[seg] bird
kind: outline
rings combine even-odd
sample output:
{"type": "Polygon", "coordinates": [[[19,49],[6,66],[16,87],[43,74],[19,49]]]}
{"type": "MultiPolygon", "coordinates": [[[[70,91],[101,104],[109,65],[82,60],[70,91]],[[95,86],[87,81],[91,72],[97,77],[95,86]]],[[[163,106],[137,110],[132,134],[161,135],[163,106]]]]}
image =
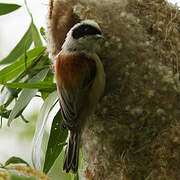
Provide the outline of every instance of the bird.
{"type": "Polygon", "coordinates": [[[88,19],[74,25],[68,32],[65,39],[60,52],[58,54],[56,59],[55,72],[57,88],[62,116],[63,120],[61,125],[62,129],[68,129],[68,136],[63,165],[63,170],[67,173],[71,172],[76,173],[78,172],[79,156],[79,152],[81,137],[83,130],[87,120],[90,120],[90,117],[95,111],[98,103],[103,94],[105,86],[105,76],[104,67],[98,55],[100,48],[100,41],[103,37],[101,29],[99,25],[93,20],[88,19]]]}

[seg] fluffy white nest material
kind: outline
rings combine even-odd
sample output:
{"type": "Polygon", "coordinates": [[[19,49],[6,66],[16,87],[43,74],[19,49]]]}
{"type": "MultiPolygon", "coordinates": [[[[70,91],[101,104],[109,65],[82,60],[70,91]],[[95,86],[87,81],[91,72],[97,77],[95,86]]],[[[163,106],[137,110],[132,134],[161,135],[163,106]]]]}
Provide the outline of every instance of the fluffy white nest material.
{"type": "MultiPolygon", "coordinates": [[[[73,1],[68,0],[68,7],[73,7],[75,13],[82,19],[93,19],[99,23],[103,31],[106,41],[100,53],[101,60],[103,61],[107,78],[107,85],[104,97],[98,106],[97,111],[92,120],[88,122],[83,134],[83,139],[82,144],[83,150],[84,168],[82,171],[84,175],[84,179],[95,180],[113,180],[146,179],[150,180],[167,179],[176,179],[180,178],[179,168],[180,163],[178,143],[180,144],[179,122],[180,114],[180,98],[179,94],[180,90],[179,72],[180,66],[180,11],[175,7],[171,6],[164,0],[97,0],[91,0],[85,1],[81,0],[73,1]]],[[[59,1],[55,1],[52,19],[49,20],[48,27],[49,50],[53,57],[59,50],[68,28],[64,30],[60,28],[63,24],[59,15],[63,11],[62,6],[58,6],[59,1]]],[[[76,15],[70,16],[73,23],[68,22],[69,26],[79,20],[76,15]]],[[[66,14],[71,11],[65,11],[66,14]]]]}

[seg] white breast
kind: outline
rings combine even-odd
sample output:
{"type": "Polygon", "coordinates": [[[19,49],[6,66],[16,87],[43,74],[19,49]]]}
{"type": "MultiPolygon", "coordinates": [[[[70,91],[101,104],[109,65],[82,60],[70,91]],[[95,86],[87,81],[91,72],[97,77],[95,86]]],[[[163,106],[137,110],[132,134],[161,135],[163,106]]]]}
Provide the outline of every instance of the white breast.
{"type": "Polygon", "coordinates": [[[93,109],[97,106],[96,105],[98,102],[104,91],[105,85],[105,74],[103,65],[97,54],[93,53],[95,54],[89,54],[87,55],[96,61],[96,66],[97,70],[95,79],[93,84],[92,87],[90,95],[90,101],[92,105],[93,109]]]}

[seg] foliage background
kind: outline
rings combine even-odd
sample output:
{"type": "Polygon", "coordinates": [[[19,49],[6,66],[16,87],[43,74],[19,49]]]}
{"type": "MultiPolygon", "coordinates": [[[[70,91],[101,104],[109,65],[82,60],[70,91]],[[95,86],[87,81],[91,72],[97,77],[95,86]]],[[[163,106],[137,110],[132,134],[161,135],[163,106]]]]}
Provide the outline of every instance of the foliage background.
{"type": "MultiPolygon", "coordinates": [[[[0,53],[1,61],[0,69],[2,70],[0,74],[1,83],[0,106],[1,121],[0,140],[1,145],[0,148],[0,160],[1,164],[5,164],[5,161],[12,156],[16,156],[22,158],[32,166],[31,160],[32,142],[35,131],[36,123],[38,116],[41,117],[39,128],[41,128],[41,124],[45,124],[43,128],[44,133],[43,138],[47,141],[43,141],[41,154],[45,157],[45,152],[48,141],[48,139],[53,118],[59,109],[58,103],[54,106],[54,104],[57,98],[57,94],[55,92],[54,101],[51,105],[48,101],[44,107],[44,111],[39,115],[39,111],[45,99],[54,91],[56,91],[56,87],[53,82],[54,80],[53,75],[49,69],[49,60],[43,46],[45,42],[40,34],[40,27],[45,25],[45,19],[48,7],[48,1],[42,1],[38,3],[35,0],[28,4],[28,10],[23,1],[13,1],[23,6],[12,13],[3,15],[5,8],[0,4],[0,22],[1,30],[2,34],[0,43],[1,49],[0,53]],[[35,83],[35,87],[39,79],[43,80],[45,77],[46,85],[40,84],[39,88],[33,87],[31,83],[35,83]],[[5,88],[4,83],[8,82],[17,82],[13,86],[13,88],[5,88]],[[37,92],[36,88],[40,90],[42,86],[46,87],[46,91],[37,92]],[[48,123],[42,122],[46,119],[46,115],[48,118],[48,123]],[[36,18],[30,14],[35,11],[36,18]],[[36,61],[37,61],[35,68],[31,65],[36,61]],[[14,94],[18,93],[20,98],[15,97],[14,94]],[[28,52],[28,45],[33,51],[28,52]],[[39,24],[37,30],[35,23],[39,24]],[[23,116],[19,116],[23,110],[23,116]],[[16,47],[19,42],[20,48],[16,47]],[[51,106],[55,108],[51,111],[51,106]],[[23,34],[27,37],[22,38],[23,34]],[[21,63],[15,63],[21,60],[21,63]],[[21,85],[17,83],[21,81],[21,85]],[[28,125],[25,121],[29,121],[28,125]],[[48,86],[51,89],[47,89],[48,86]],[[49,113],[48,108],[51,112],[49,113]],[[31,22],[31,27],[29,26],[31,22]],[[4,43],[2,47],[2,42],[4,43]],[[17,117],[15,121],[13,120],[17,117]],[[11,120],[13,121],[11,125],[11,120]],[[7,126],[8,123],[10,127],[7,126]]],[[[49,177],[53,179],[59,179],[59,177],[66,179],[71,179],[75,176],[64,174],[61,169],[63,153],[58,159],[49,173],[49,177]]],[[[41,142],[37,142],[39,150],[41,150],[41,142]]],[[[53,162],[49,162],[49,166],[48,170],[52,166],[53,162]]],[[[60,114],[58,114],[58,120],[62,120],[60,114]]],[[[66,138],[67,132],[66,131],[64,136],[63,142],[66,138]]],[[[9,1],[0,1],[0,3],[7,3],[9,1]]],[[[56,159],[60,152],[58,152],[54,160],[56,159]]],[[[15,159],[10,162],[15,163],[15,159]]],[[[10,0],[9,3],[13,3],[10,0]]],[[[48,156],[46,156],[48,162],[48,156]]]]}

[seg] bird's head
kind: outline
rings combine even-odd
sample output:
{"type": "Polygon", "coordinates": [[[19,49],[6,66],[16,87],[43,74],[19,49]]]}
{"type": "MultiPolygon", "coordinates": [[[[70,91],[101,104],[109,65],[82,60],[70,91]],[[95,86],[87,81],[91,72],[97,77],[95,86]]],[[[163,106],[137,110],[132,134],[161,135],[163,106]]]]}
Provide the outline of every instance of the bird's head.
{"type": "Polygon", "coordinates": [[[100,27],[99,26],[95,21],[91,20],[85,20],[73,26],[67,34],[66,39],[62,47],[62,49],[68,50],[71,51],[84,51],[82,50],[89,51],[94,51],[96,52],[99,48],[99,40],[103,38],[100,27]]]}

